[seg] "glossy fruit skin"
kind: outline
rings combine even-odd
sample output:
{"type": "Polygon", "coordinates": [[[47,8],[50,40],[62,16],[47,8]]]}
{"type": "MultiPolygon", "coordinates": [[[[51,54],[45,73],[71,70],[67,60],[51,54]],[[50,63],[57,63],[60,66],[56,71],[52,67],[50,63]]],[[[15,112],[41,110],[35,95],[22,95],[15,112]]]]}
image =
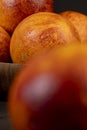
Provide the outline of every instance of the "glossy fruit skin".
{"type": "Polygon", "coordinates": [[[8,33],[0,26],[0,62],[11,62],[10,51],[10,37],[8,33]]]}
{"type": "Polygon", "coordinates": [[[86,34],[87,30],[87,16],[84,14],[80,12],[74,11],[68,11],[70,10],[62,12],[60,14],[71,22],[76,29],[79,35],[82,42],[83,44],[83,42],[87,42],[87,32],[86,34]]]}
{"type": "Polygon", "coordinates": [[[46,130],[50,129],[51,130],[71,130],[75,129],[82,130],[86,130],[87,128],[87,45],[75,44],[76,45],[71,45],[64,47],[56,48],[52,50],[49,54],[46,54],[33,60],[26,65],[17,76],[14,81],[9,93],[8,104],[8,108],[13,125],[15,129],[14,130],[46,130]]]}
{"type": "Polygon", "coordinates": [[[12,60],[15,63],[25,63],[30,59],[35,56],[40,55],[42,52],[47,51],[54,47],[54,46],[63,45],[70,44],[68,43],[75,41],[73,42],[80,41],[80,40],[79,36],[75,29],[71,24],[71,23],[64,18],[60,15],[55,13],[49,12],[38,12],[40,13],[33,14],[25,19],[18,25],[13,34],[11,39],[10,48],[10,52],[12,60]]]}
{"type": "Polygon", "coordinates": [[[37,0],[39,1],[35,0],[0,0],[0,26],[1,26],[11,34],[12,34],[12,33],[17,25],[18,25],[20,21],[24,19],[26,17],[34,13],[42,11],[53,11],[53,0],[37,0]]]}

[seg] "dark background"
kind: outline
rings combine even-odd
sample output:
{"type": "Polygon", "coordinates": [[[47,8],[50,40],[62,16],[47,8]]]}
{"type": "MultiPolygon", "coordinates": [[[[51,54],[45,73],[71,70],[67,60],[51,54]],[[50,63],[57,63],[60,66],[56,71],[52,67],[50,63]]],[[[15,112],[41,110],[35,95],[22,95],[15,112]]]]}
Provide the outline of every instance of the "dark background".
{"type": "Polygon", "coordinates": [[[85,14],[87,14],[87,0],[54,0],[54,7],[55,5],[54,11],[59,13],[60,12],[67,10],[72,10],[81,12],[85,14]]]}

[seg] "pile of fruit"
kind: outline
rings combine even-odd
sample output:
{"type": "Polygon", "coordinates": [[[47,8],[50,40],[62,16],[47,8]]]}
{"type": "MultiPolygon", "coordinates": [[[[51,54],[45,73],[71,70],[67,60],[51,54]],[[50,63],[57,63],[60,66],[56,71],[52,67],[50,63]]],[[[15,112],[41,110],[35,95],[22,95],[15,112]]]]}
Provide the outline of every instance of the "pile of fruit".
{"type": "Polygon", "coordinates": [[[56,46],[65,45],[70,44],[76,42],[82,43],[87,42],[87,17],[86,15],[79,12],[73,11],[66,11],[58,13],[54,13],[54,5],[53,0],[27,0],[1,0],[0,3],[0,17],[1,15],[0,22],[0,40],[1,38],[0,47],[0,62],[8,62],[23,64],[34,57],[48,51],[56,46]]]}
{"type": "Polygon", "coordinates": [[[27,64],[16,76],[10,88],[8,96],[8,107],[9,115],[13,124],[14,130],[75,130],[73,129],[80,130],[87,130],[87,78],[87,31],[87,16],[79,12],[73,11],[66,11],[58,13],[54,13],[54,7],[53,0],[0,0],[0,17],[1,15],[0,24],[0,62],[4,62],[22,64],[27,64]]]}

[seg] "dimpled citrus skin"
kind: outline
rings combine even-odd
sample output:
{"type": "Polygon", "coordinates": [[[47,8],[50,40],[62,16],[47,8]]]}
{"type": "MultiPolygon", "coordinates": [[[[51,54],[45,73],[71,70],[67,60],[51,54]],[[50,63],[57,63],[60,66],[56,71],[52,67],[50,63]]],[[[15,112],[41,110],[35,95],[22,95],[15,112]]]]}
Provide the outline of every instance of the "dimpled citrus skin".
{"type": "Polygon", "coordinates": [[[53,11],[53,0],[0,0],[0,26],[4,27],[6,31],[7,30],[10,33],[12,33],[15,28],[20,21],[29,15],[30,15],[37,12],[42,11],[53,11]]]}
{"type": "Polygon", "coordinates": [[[9,112],[14,128],[14,130],[48,130],[71,130],[75,129],[86,130],[87,128],[87,45],[77,44],[79,45],[73,44],[75,45],[69,45],[65,47],[55,48],[50,52],[38,58],[38,57],[27,63],[27,64],[24,69],[23,68],[16,77],[11,87],[10,88],[8,102],[8,108],[9,112]]]}
{"type": "Polygon", "coordinates": [[[78,34],[73,26],[65,19],[62,16],[55,13],[49,12],[38,12],[40,13],[33,14],[30,16],[26,18],[18,25],[13,34],[11,39],[10,48],[10,52],[12,60],[15,63],[24,63],[28,60],[34,56],[35,56],[41,53],[45,50],[49,50],[49,49],[54,47],[55,46],[60,45],[64,45],[68,44],[73,41],[80,41],[79,35],[78,34]]]}
{"type": "Polygon", "coordinates": [[[10,54],[10,37],[8,33],[1,27],[0,28],[0,62],[10,62],[11,61],[10,54]]]}
{"type": "Polygon", "coordinates": [[[73,11],[65,11],[61,13],[60,14],[71,22],[76,29],[79,34],[80,38],[82,42],[87,42],[87,16],[86,15],[79,12],[73,11]]]}

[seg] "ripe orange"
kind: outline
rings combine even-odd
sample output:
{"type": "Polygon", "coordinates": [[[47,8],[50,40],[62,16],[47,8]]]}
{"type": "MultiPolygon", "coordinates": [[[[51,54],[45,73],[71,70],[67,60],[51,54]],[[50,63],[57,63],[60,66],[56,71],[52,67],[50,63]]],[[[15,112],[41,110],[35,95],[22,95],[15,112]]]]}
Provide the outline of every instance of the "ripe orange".
{"type": "Polygon", "coordinates": [[[10,62],[11,61],[10,54],[10,37],[8,33],[1,27],[0,28],[0,62],[10,62]]]}
{"type": "Polygon", "coordinates": [[[47,51],[55,46],[61,45],[65,45],[70,43],[71,42],[76,41],[80,41],[78,34],[75,29],[71,24],[71,23],[64,18],[60,15],[55,13],[49,12],[40,12],[38,13],[32,14],[32,15],[26,18],[18,25],[13,34],[11,40],[10,47],[10,51],[11,57],[14,63],[25,63],[26,61],[39,54],[46,50],[47,51]]]}
{"type": "Polygon", "coordinates": [[[0,26],[2,26],[6,30],[11,33],[12,33],[15,28],[21,20],[22,20],[26,17],[34,13],[42,11],[53,11],[53,0],[37,0],[39,1],[35,0],[0,0],[0,26]]]}
{"type": "Polygon", "coordinates": [[[80,44],[76,45],[71,45],[64,47],[57,48],[51,51],[50,53],[35,59],[29,62],[25,68],[21,70],[14,81],[9,93],[9,97],[8,101],[9,107],[9,111],[13,126],[14,126],[14,130],[71,130],[75,129],[86,130],[87,128],[87,44],[80,44]]]}
{"type": "Polygon", "coordinates": [[[61,13],[60,14],[71,22],[76,29],[79,35],[82,42],[87,42],[87,16],[84,14],[79,12],[73,11],[65,11],[61,13]]]}

